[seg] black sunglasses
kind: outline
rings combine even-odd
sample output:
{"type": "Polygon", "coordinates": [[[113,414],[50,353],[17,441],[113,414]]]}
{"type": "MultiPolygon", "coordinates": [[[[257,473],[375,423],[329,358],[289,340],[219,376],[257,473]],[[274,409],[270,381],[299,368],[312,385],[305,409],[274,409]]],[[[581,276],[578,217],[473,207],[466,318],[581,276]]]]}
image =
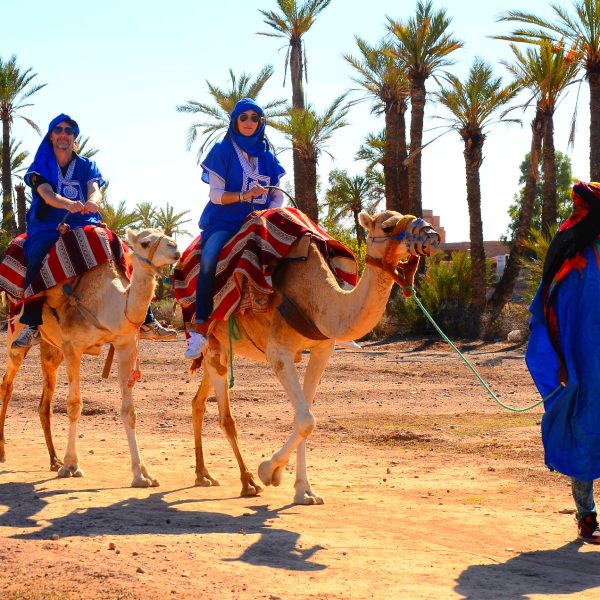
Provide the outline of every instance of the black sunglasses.
{"type": "Polygon", "coordinates": [[[75,130],[74,128],[69,126],[65,127],[59,126],[54,126],[52,130],[53,133],[58,134],[64,133],[68,135],[75,135],[75,130]]]}
{"type": "Polygon", "coordinates": [[[253,123],[257,123],[263,119],[264,118],[256,114],[248,115],[245,113],[241,113],[238,118],[242,122],[246,122],[249,118],[253,123]]]}

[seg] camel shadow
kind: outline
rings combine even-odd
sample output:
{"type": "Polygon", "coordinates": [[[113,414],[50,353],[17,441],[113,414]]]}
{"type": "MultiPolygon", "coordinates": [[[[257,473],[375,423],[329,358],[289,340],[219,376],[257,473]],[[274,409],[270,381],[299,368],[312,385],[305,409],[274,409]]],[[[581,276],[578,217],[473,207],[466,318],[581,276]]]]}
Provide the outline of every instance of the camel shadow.
{"type": "Polygon", "coordinates": [[[44,521],[49,524],[41,528],[33,517],[43,509],[46,504],[45,495],[95,493],[99,490],[60,490],[46,493],[35,488],[36,483],[0,484],[0,506],[5,505],[9,510],[0,517],[0,522],[3,526],[27,528],[37,527],[35,530],[6,536],[13,539],[46,540],[56,535],[61,538],[74,537],[92,537],[104,535],[187,535],[192,534],[259,535],[258,539],[246,548],[239,557],[226,560],[243,562],[257,566],[264,566],[299,571],[319,571],[325,569],[326,565],[310,561],[311,557],[324,547],[318,545],[303,549],[299,544],[300,533],[274,527],[272,521],[281,518],[279,513],[295,506],[289,505],[273,508],[263,505],[245,507],[249,511],[235,517],[225,513],[198,510],[197,505],[210,500],[192,499],[169,501],[165,497],[171,493],[193,488],[155,492],[144,498],[131,497],[106,506],[77,509],[66,515],[44,521]],[[193,504],[196,508],[187,510],[185,504],[193,504]]]}
{"type": "Polygon", "coordinates": [[[600,553],[591,548],[586,552],[580,552],[583,542],[574,541],[554,550],[526,552],[503,563],[484,565],[472,565],[462,572],[457,581],[455,591],[467,600],[497,600],[506,599],[515,600],[526,599],[533,596],[573,595],[600,586],[600,553]]]}

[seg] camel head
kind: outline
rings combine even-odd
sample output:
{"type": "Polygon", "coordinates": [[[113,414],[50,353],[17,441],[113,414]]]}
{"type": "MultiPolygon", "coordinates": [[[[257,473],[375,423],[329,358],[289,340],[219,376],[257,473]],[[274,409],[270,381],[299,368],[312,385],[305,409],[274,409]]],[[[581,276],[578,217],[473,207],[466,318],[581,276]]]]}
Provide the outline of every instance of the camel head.
{"type": "Polygon", "coordinates": [[[439,246],[440,236],[428,222],[411,215],[403,215],[397,212],[386,210],[372,216],[364,211],[359,214],[359,222],[368,231],[367,242],[367,254],[366,261],[388,272],[393,279],[403,287],[407,284],[411,285],[421,256],[431,256],[439,246]]]}
{"type": "Polygon", "coordinates": [[[151,228],[147,228],[136,232],[132,230],[127,230],[127,240],[135,255],[143,263],[156,269],[173,264],[180,258],[180,252],[178,251],[176,242],[170,237],[165,235],[161,229],[151,228]]]}

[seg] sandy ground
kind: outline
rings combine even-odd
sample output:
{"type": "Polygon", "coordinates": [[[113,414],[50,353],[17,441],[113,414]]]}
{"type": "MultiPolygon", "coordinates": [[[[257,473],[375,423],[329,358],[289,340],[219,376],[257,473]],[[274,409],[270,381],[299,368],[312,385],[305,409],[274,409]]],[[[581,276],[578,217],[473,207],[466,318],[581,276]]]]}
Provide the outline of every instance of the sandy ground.
{"type": "MultiPolygon", "coordinates": [[[[119,396],[115,376],[101,380],[102,361],[85,356],[83,385],[84,413],[80,422],[78,448],[84,479],[58,479],[48,468],[47,454],[36,411],[40,392],[39,350],[33,349],[17,380],[7,420],[7,461],[0,465],[0,599],[11,600],[191,598],[336,599],[382,598],[600,598],[600,549],[577,542],[568,480],[545,469],[539,433],[541,408],[525,414],[511,413],[497,406],[445,344],[423,339],[367,344],[363,354],[336,349],[314,405],[318,426],[309,443],[309,472],[315,491],[326,498],[323,506],[293,506],[293,464],[278,488],[269,487],[257,498],[241,498],[237,466],[225,437],[218,428],[215,402],[208,404],[205,451],[211,474],[220,480],[220,487],[195,487],[190,403],[199,379],[186,373],[182,340],[171,342],[142,342],[143,380],[135,386],[139,442],[146,464],[162,484],[158,488],[132,489],[126,438],[117,411],[119,396]]],[[[265,367],[236,359],[233,401],[246,457],[253,469],[282,444],[291,429],[291,410],[279,385],[265,367]]],[[[503,401],[524,407],[538,398],[523,361],[524,346],[480,343],[461,346],[503,401]]],[[[61,457],[66,443],[65,374],[62,367],[55,401],[54,436],[61,457]]]]}

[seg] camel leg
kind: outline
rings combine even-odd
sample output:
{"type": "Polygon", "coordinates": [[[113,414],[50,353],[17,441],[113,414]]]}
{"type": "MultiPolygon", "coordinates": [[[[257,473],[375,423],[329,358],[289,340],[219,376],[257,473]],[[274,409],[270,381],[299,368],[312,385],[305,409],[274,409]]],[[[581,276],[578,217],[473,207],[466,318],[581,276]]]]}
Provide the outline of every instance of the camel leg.
{"type": "Polygon", "coordinates": [[[133,401],[132,392],[132,388],[126,385],[135,361],[136,345],[133,343],[126,346],[115,347],[117,356],[119,380],[122,400],[121,407],[121,415],[128,441],[131,457],[131,466],[133,474],[132,487],[156,487],[160,485],[158,480],[150,474],[144,464],[139,451],[135,430],[137,417],[133,401]]]}
{"type": "MultiPolygon", "coordinates": [[[[312,350],[305,374],[303,387],[306,400],[310,409],[312,406],[315,395],[325,369],[334,348],[334,343],[329,344],[324,344],[312,350]]],[[[302,439],[296,451],[296,474],[294,503],[307,505],[324,503],[324,499],[314,493],[308,478],[306,459],[306,439],[302,439]]]]}
{"type": "Polygon", "coordinates": [[[41,358],[42,370],[44,381],[42,393],[38,409],[39,415],[49,454],[51,471],[58,471],[63,464],[61,460],[57,456],[53,442],[51,426],[52,418],[52,402],[56,384],[58,368],[63,359],[62,352],[50,344],[42,341],[40,350],[41,358]]]}
{"type": "Polygon", "coordinates": [[[202,379],[195,396],[192,401],[192,420],[194,433],[196,466],[195,469],[196,476],[195,485],[205,487],[218,486],[221,484],[210,475],[204,461],[202,442],[202,431],[203,421],[206,409],[206,404],[212,385],[206,369],[203,369],[202,379]]]}
{"type": "Polygon", "coordinates": [[[227,373],[226,367],[221,364],[215,364],[216,361],[207,360],[206,368],[212,381],[217,399],[219,412],[219,425],[224,432],[232,448],[240,470],[240,476],[242,484],[241,496],[244,497],[256,496],[262,491],[262,487],[254,480],[254,476],[249,470],[246,464],[239,447],[237,424],[230,407],[230,398],[227,373]]]}
{"type": "Polygon", "coordinates": [[[261,463],[258,470],[259,477],[264,484],[278,486],[281,482],[283,471],[289,460],[290,456],[302,441],[310,435],[316,425],[316,421],[307,402],[300,384],[294,363],[294,354],[284,347],[270,343],[266,351],[267,358],[293,406],[294,412],[294,431],[280,449],[274,453],[270,459],[261,463]]]}
{"type": "Polygon", "coordinates": [[[82,477],[85,473],[79,468],[78,457],[76,450],[77,426],[81,414],[82,404],[80,389],[80,368],[81,354],[77,352],[69,345],[64,345],[63,349],[67,371],[69,386],[67,402],[67,413],[69,420],[69,429],[67,445],[63,466],[58,469],[58,478],[77,477],[82,477]]]}
{"type": "Polygon", "coordinates": [[[5,462],[6,458],[4,428],[8,405],[12,396],[15,376],[20,368],[27,353],[27,350],[19,349],[12,350],[11,345],[13,336],[9,335],[7,337],[7,365],[0,389],[0,396],[2,399],[2,405],[0,409],[0,462],[5,462]]]}

